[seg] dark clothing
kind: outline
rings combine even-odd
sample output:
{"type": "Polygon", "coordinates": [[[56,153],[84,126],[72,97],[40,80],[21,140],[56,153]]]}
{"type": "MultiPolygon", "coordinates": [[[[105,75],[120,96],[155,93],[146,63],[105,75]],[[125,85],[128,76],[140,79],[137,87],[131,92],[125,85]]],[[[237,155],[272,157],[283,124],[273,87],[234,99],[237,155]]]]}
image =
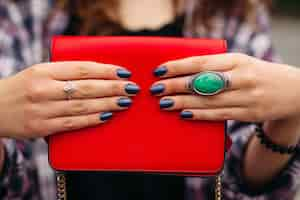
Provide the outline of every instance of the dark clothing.
{"type": "MultiPolygon", "coordinates": [[[[132,174],[105,174],[89,172],[83,173],[77,173],[75,172],[68,174],[67,178],[68,198],[74,200],[84,199],[85,200],[93,199],[110,200],[131,200],[135,199],[140,200],[184,200],[184,190],[185,186],[183,177],[154,175],[132,174]]],[[[162,27],[158,30],[142,30],[137,32],[128,30],[123,30],[115,35],[130,36],[158,36],[179,37],[183,37],[182,33],[184,21],[184,17],[178,17],[175,21],[162,27]]],[[[77,32],[75,23],[71,23],[64,34],[73,34],[77,32]]],[[[74,18],[73,22],[76,21],[74,18]]]]}

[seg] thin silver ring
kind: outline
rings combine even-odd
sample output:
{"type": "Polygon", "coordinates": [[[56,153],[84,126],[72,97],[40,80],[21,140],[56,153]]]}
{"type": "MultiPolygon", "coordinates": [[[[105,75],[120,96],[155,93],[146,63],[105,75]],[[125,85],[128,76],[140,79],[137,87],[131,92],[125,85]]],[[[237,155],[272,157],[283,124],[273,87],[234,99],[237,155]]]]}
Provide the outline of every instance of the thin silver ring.
{"type": "Polygon", "coordinates": [[[205,96],[210,96],[218,94],[229,88],[231,84],[228,75],[222,72],[210,71],[205,71],[198,73],[194,75],[189,79],[188,84],[187,86],[190,91],[195,94],[205,96]],[[201,75],[205,74],[206,73],[212,73],[220,77],[224,83],[224,87],[221,89],[213,93],[203,93],[197,90],[193,87],[194,83],[195,80],[201,75]]]}
{"type": "Polygon", "coordinates": [[[65,85],[63,89],[63,90],[67,97],[67,100],[71,100],[72,98],[72,94],[76,91],[76,87],[74,83],[71,81],[66,81],[65,85]]]}

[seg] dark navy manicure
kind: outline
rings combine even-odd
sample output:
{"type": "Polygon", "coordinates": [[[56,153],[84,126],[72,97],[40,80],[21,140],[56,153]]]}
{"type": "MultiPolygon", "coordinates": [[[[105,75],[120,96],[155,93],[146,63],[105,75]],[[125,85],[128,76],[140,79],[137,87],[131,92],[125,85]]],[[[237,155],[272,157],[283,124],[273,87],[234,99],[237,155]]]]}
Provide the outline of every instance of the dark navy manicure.
{"type": "Polygon", "coordinates": [[[165,66],[161,66],[157,68],[154,70],[154,75],[158,77],[161,76],[165,75],[167,72],[167,67],[165,66]]]}
{"type": "Polygon", "coordinates": [[[159,94],[163,92],[164,92],[165,88],[164,84],[156,84],[158,85],[154,85],[150,88],[150,92],[154,95],[159,94]]]}
{"type": "Polygon", "coordinates": [[[132,100],[129,98],[120,98],[118,101],[118,105],[121,107],[128,107],[132,104],[132,100]]]}
{"type": "Polygon", "coordinates": [[[105,112],[101,113],[99,118],[100,118],[101,121],[106,121],[110,119],[113,115],[113,113],[111,112],[105,112]]]}
{"type": "Polygon", "coordinates": [[[170,99],[161,99],[159,105],[160,103],[160,108],[164,109],[165,108],[169,108],[173,106],[174,105],[174,101],[170,99]]]}
{"type": "Polygon", "coordinates": [[[129,94],[136,94],[140,91],[140,87],[134,84],[127,84],[125,87],[125,91],[129,94]]]}
{"type": "Polygon", "coordinates": [[[127,78],[131,77],[131,72],[125,69],[118,69],[117,71],[117,75],[121,78],[127,78]]]}
{"type": "Polygon", "coordinates": [[[185,119],[189,119],[193,118],[193,113],[189,111],[184,111],[180,113],[181,118],[185,119]]]}

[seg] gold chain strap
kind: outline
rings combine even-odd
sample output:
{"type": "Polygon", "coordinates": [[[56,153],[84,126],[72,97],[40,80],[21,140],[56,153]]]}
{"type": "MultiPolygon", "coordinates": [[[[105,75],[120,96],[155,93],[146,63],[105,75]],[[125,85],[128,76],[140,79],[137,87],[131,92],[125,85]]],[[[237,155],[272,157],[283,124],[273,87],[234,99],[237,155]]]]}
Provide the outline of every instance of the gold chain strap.
{"type": "Polygon", "coordinates": [[[222,200],[222,188],[221,175],[219,175],[216,177],[215,186],[215,200],[222,200]]]}
{"type": "Polygon", "coordinates": [[[66,183],[66,176],[64,174],[60,173],[58,173],[56,177],[57,177],[57,200],[67,200],[67,196],[66,183]]]}
{"type": "MultiPolygon", "coordinates": [[[[57,200],[67,200],[66,180],[66,176],[64,174],[60,173],[58,173],[57,176],[57,200]]],[[[216,177],[215,186],[215,200],[222,200],[222,186],[221,175],[219,175],[216,177]]]]}

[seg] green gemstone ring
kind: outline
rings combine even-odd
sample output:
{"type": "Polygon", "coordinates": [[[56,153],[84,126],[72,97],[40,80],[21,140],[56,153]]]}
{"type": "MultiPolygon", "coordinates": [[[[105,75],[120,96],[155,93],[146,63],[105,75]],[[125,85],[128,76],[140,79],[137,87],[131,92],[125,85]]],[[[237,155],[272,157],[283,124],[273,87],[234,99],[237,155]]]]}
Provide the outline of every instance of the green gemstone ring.
{"type": "Polygon", "coordinates": [[[190,79],[188,86],[190,90],[197,94],[207,96],[215,95],[223,91],[229,87],[229,80],[227,76],[224,73],[211,71],[206,71],[197,74],[190,79]]]}

